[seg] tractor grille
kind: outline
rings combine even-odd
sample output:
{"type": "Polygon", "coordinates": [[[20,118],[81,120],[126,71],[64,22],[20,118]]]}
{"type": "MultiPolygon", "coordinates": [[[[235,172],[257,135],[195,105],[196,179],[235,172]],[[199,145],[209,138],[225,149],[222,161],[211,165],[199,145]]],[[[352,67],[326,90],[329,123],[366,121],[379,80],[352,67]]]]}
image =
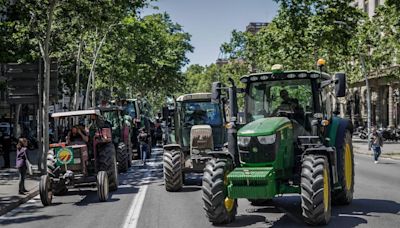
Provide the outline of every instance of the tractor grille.
{"type": "Polygon", "coordinates": [[[195,151],[192,153],[199,153],[213,150],[213,139],[212,130],[211,126],[207,125],[196,125],[191,128],[191,142],[190,140],[191,151],[195,151]]]}
{"type": "MultiPolygon", "coordinates": [[[[73,154],[74,158],[72,163],[68,164],[67,165],[67,169],[78,173],[82,172],[83,168],[82,165],[82,153],[80,148],[74,148],[73,150],[73,154]]],[[[63,164],[61,167],[61,170],[65,172],[65,167],[63,164]]]]}
{"type": "Polygon", "coordinates": [[[239,146],[239,150],[240,156],[241,161],[245,163],[255,163],[268,162],[272,162],[275,160],[276,154],[278,150],[279,141],[279,137],[277,137],[275,143],[271,144],[260,144],[257,138],[258,137],[251,137],[250,143],[247,147],[243,147],[239,146]]]}

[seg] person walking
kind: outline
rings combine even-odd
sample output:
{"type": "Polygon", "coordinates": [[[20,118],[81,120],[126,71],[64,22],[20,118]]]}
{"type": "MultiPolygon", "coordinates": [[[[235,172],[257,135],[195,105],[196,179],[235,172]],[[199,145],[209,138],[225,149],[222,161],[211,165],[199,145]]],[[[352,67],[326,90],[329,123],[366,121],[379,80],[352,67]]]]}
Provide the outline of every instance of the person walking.
{"type": "Polygon", "coordinates": [[[139,131],[138,139],[140,146],[141,157],[143,162],[143,165],[146,165],[146,161],[148,146],[148,135],[145,131],[144,128],[141,128],[139,131]]]}
{"type": "Polygon", "coordinates": [[[26,163],[27,157],[27,148],[28,142],[26,138],[20,138],[17,145],[16,162],[16,168],[18,168],[20,178],[19,179],[19,194],[20,194],[24,195],[27,191],[28,192],[25,188],[25,179],[27,171],[27,161],[26,163]]]}
{"type": "Polygon", "coordinates": [[[374,154],[374,163],[377,164],[378,162],[378,160],[381,154],[381,148],[383,145],[383,139],[381,135],[377,130],[378,129],[374,128],[372,129],[371,138],[371,146],[373,150],[374,154]]]}

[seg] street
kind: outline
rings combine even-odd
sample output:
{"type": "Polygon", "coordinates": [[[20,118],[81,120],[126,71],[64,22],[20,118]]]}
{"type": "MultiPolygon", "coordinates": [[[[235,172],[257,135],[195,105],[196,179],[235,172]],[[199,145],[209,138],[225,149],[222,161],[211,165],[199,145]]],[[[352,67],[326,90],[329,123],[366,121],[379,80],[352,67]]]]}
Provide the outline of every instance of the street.
{"type": "MultiPolygon", "coordinates": [[[[110,200],[99,204],[95,188],[88,186],[77,189],[70,190],[67,195],[54,198],[52,206],[43,207],[38,196],[0,218],[0,226],[9,228],[28,227],[32,228],[47,227],[72,227],[76,228],[85,227],[141,227],[213,227],[208,221],[202,208],[201,189],[201,175],[188,175],[187,184],[180,192],[171,193],[164,190],[161,157],[162,150],[156,148],[153,152],[154,158],[148,162],[147,169],[140,165],[134,166],[127,173],[120,175],[120,186],[118,191],[112,193],[110,200]]],[[[353,203],[349,206],[333,207],[332,214],[332,219],[328,227],[398,227],[400,220],[400,196],[398,192],[400,188],[400,180],[398,176],[400,169],[400,160],[382,159],[379,164],[374,164],[369,156],[355,154],[355,161],[356,183],[353,203]]],[[[301,219],[300,198],[296,195],[275,198],[272,205],[252,207],[247,200],[239,200],[238,214],[235,221],[225,227],[281,227],[306,226],[301,219]]]]}

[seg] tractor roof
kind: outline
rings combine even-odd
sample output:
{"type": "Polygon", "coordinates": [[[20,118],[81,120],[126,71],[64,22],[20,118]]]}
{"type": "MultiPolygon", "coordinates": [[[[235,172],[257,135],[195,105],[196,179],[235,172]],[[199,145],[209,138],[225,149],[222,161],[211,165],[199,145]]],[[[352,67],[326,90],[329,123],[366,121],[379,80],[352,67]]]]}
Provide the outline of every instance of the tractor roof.
{"type": "Polygon", "coordinates": [[[76,111],[60,112],[54,113],[50,116],[54,118],[65,117],[78,116],[91,115],[95,115],[99,116],[101,115],[99,110],[97,109],[94,109],[90,110],[80,110],[76,111]]]}
{"type": "Polygon", "coordinates": [[[211,99],[211,93],[194,93],[192,94],[185,94],[178,97],[177,100],[179,102],[193,100],[202,100],[211,99]]]}
{"type": "Polygon", "coordinates": [[[275,72],[277,73],[272,72],[254,73],[255,74],[246,75],[240,78],[240,81],[244,83],[250,82],[261,81],[269,81],[284,80],[305,79],[316,79],[321,78],[319,79],[328,80],[332,77],[328,74],[323,72],[315,71],[295,70],[297,71],[289,71],[275,72]]]}
{"type": "Polygon", "coordinates": [[[94,108],[97,109],[101,111],[102,112],[120,111],[124,110],[123,109],[122,107],[115,105],[109,105],[111,106],[99,107],[94,108]]]}

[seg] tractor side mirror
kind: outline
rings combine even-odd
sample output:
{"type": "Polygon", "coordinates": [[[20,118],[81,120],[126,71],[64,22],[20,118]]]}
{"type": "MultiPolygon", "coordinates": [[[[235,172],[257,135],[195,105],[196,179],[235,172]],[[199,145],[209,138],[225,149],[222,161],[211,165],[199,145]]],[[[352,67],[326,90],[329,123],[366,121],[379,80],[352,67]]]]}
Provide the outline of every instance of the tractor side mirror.
{"type": "Polygon", "coordinates": [[[214,103],[220,103],[221,95],[221,83],[219,82],[213,82],[212,85],[212,89],[211,102],[214,103]]]}
{"type": "Polygon", "coordinates": [[[335,93],[336,97],[345,97],[346,95],[346,74],[344,73],[336,73],[335,76],[335,93]]]}

